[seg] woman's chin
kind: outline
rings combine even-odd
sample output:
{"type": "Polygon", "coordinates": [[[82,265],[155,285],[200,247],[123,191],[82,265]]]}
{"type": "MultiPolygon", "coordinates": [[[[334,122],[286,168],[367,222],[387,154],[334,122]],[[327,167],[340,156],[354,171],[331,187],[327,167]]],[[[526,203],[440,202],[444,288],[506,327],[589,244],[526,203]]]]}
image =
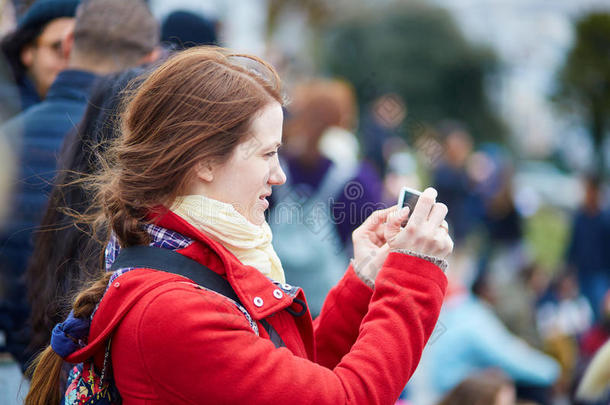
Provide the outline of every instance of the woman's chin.
{"type": "Polygon", "coordinates": [[[266,205],[258,203],[254,205],[250,211],[250,215],[248,216],[248,220],[255,225],[259,226],[263,224],[265,221],[265,217],[266,205]]]}

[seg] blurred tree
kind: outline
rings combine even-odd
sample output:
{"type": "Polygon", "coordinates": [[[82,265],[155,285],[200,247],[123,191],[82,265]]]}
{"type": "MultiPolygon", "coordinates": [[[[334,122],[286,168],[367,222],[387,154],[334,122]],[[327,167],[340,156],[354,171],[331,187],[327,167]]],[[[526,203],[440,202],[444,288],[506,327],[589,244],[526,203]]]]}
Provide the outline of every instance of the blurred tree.
{"type": "Polygon", "coordinates": [[[558,86],[556,91],[553,95],[553,99],[561,109],[573,112],[580,117],[589,131],[596,150],[596,169],[602,174],[605,166],[602,146],[604,135],[607,130],[610,117],[610,13],[591,13],[578,20],[575,25],[575,41],[558,75],[558,86]]]}
{"type": "Polygon", "coordinates": [[[376,13],[370,10],[345,18],[341,21],[328,25],[322,37],[319,56],[323,70],[332,75],[341,76],[352,82],[356,88],[361,106],[365,106],[384,93],[396,93],[405,100],[408,114],[406,124],[408,136],[418,136],[411,128],[423,128],[422,123],[434,123],[447,118],[457,119],[468,125],[476,141],[502,141],[507,129],[493,112],[485,91],[485,82],[497,68],[497,60],[490,50],[472,45],[463,36],[448,13],[432,6],[411,2],[380,8],[376,13]]]}

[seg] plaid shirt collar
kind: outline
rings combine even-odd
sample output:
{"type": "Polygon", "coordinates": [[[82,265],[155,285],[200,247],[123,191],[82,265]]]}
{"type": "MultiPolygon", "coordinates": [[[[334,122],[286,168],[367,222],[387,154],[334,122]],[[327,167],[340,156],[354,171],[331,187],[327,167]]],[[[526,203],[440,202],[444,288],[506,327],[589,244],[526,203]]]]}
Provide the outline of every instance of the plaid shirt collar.
{"type": "MultiPolygon", "coordinates": [[[[149,224],[144,227],[151,237],[151,242],[149,246],[164,248],[174,250],[184,249],[193,243],[193,239],[187,237],[177,232],[153,224],[149,224]]],[[[105,265],[106,271],[108,271],[116,259],[120,251],[120,246],[117,238],[113,231],[105,250],[105,265]]]]}

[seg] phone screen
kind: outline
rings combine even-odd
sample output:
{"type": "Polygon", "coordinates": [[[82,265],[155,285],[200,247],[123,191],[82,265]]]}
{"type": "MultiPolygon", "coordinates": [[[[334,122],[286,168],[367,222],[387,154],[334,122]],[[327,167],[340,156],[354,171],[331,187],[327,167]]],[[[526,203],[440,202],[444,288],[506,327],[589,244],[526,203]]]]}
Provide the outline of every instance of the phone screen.
{"type": "Polygon", "coordinates": [[[398,206],[401,208],[408,206],[410,210],[410,213],[412,213],[419,198],[421,194],[421,192],[417,190],[407,187],[403,187],[399,194],[398,202],[398,206]]]}

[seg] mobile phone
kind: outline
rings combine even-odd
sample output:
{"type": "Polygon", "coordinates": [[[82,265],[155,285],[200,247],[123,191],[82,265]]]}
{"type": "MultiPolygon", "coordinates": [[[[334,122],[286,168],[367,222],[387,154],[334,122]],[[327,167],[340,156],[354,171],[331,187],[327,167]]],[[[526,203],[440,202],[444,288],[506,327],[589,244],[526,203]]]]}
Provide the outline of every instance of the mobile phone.
{"type": "Polygon", "coordinates": [[[416,204],[418,200],[422,193],[422,192],[408,187],[404,187],[399,191],[398,202],[398,207],[401,208],[408,206],[410,210],[410,214],[412,214],[414,210],[416,204]]]}

